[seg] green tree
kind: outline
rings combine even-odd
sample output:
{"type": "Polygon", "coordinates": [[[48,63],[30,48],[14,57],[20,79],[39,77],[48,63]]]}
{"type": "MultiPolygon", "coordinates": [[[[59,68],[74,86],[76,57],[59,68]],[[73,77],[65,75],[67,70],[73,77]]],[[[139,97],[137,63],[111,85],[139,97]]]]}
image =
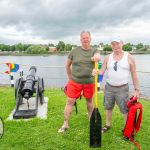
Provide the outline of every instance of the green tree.
{"type": "Polygon", "coordinates": [[[11,51],[15,51],[15,45],[11,45],[10,49],[11,51]]]}
{"type": "Polygon", "coordinates": [[[24,51],[24,45],[21,43],[19,43],[16,45],[15,46],[16,51],[24,51]]]}
{"type": "Polygon", "coordinates": [[[66,50],[64,51],[68,51],[72,50],[72,45],[70,44],[66,44],[64,49],[66,50]]]}
{"type": "Polygon", "coordinates": [[[28,48],[29,47],[33,45],[31,44],[24,44],[24,50],[25,52],[28,48]]]}
{"type": "Polygon", "coordinates": [[[52,43],[49,43],[48,46],[50,47],[54,47],[56,46],[52,43]]]}
{"type": "Polygon", "coordinates": [[[33,45],[29,47],[28,47],[26,51],[27,53],[32,54],[44,54],[48,53],[48,49],[47,51],[46,47],[39,45],[33,45]]]}
{"type": "Polygon", "coordinates": [[[59,41],[58,45],[56,46],[59,52],[60,51],[64,51],[65,47],[65,43],[63,41],[59,41]]]}
{"type": "Polygon", "coordinates": [[[112,51],[112,49],[110,45],[106,44],[103,49],[105,51],[112,51]]]}
{"type": "Polygon", "coordinates": [[[4,44],[0,44],[0,50],[3,51],[8,51],[8,46],[4,44]]]}
{"type": "Polygon", "coordinates": [[[136,45],[136,49],[138,50],[143,48],[144,47],[142,43],[140,43],[136,45]]]}
{"type": "Polygon", "coordinates": [[[7,49],[6,47],[6,50],[9,51],[11,50],[11,46],[10,45],[6,45],[7,49]]]}
{"type": "Polygon", "coordinates": [[[123,50],[126,51],[132,51],[132,45],[129,43],[123,45],[123,50]]]}
{"type": "Polygon", "coordinates": [[[148,48],[144,47],[139,50],[143,51],[147,51],[147,49],[148,48]]]}

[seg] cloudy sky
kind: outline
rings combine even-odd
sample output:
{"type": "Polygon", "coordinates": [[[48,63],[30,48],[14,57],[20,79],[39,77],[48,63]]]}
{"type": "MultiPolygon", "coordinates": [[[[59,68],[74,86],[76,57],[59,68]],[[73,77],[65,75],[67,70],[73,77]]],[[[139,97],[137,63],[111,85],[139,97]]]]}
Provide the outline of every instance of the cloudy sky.
{"type": "Polygon", "coordinates": [[[0,0],[0,43],[11,44],[20,43],[18,42],[27,43],[40,43],[44,44],[51,43],[57,44],[61,40],[68,43],[75,44],[80,44],[79,37],[80,32],[84,30],[90,31],[92,35],[92,44],[97,44],[101,42],[105,43],[109,43],[112,39],[116,38],[120,38],[125,42],[130,42],[135,44],[141,42],[145,44],[150,44],[150,0],[0,0]]]}

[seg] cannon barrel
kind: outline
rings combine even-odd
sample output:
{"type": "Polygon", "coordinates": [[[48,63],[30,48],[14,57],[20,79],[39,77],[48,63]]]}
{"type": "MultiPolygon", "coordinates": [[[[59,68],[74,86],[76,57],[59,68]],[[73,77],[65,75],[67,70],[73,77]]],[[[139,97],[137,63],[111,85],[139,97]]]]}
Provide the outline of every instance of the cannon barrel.
{"type": "Polygon", "coordinates": [[[22,96],[27,99],[28,99],[33,96],[34,88],[34,84],[36,72],[37,70],[35,66],[32,66],[29,70],[29,72],[26,78],[26,80],[24,86],[22,90],[22,96]]]}

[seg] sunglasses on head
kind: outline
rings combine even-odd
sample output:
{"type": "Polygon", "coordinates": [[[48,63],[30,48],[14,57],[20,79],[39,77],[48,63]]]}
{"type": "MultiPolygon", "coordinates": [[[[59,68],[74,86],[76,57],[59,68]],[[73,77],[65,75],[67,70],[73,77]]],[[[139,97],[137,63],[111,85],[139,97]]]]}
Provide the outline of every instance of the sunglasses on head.
{"type": "Polygon", "coordinates": [[[118,69],[117,64],[118,63],[117,60],[114,64],[114,68],[113,66],[115,72],[116,70],[117,72],[117,67],[118,69]]]}

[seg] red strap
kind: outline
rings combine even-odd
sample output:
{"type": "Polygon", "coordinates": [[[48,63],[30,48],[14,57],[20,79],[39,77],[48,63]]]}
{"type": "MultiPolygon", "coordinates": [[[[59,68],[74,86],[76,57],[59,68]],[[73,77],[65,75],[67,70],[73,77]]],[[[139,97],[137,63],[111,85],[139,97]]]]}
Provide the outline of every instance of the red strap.
{"type": "Polygon", "coordinates": [[[131,100],[127,102],[127,107],[130,108],[133,104],[137,102],[137,97],[132,96],[130,99],[131,100]]]}
{"type": "Polygon", "coordinates": [[[139,103],[138,103],[140,111],[139,114],[136,124],[135,129],[137,133],[138,131],[139,130],[142,119],[142,105],[139,103]]]}
{"type": "Polygon", "coordinates": [[[134,143],[134,144],[137,148],[141,149],[141,147],[138,143],[134,141],[134,139],[130,137],[131,138],[129,138],[132,143],[134,143]]]}

